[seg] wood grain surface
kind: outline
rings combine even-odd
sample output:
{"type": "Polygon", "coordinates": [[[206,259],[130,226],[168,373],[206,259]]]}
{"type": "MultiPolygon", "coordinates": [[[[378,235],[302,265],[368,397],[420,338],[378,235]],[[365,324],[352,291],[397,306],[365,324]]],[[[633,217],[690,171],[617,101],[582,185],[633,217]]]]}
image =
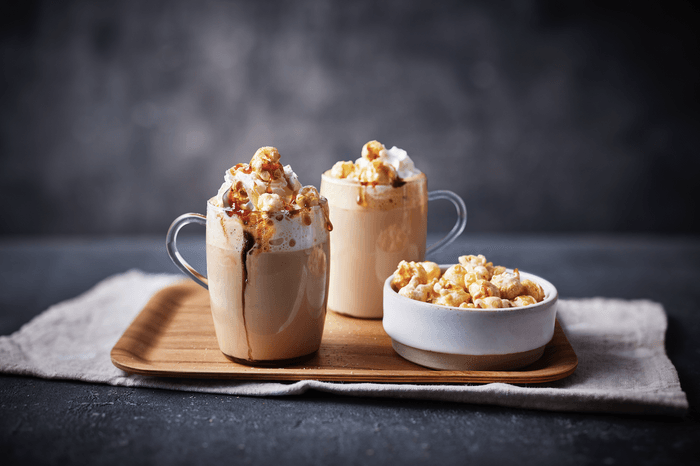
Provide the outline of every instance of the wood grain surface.
{"type": "Polygon", "coordinates": [[[154,296],[130,325],[112,350],[111,357],[115,366],[127,372],[154,376],[280,381],[308,380],[405,383],[481,383],[502,382],[522,384],[541,383],[561,379],[573,373],[578,363],[577,357],[557,321],[554,336],[547,345],[541,359],[523,369],[508,371],[441,371],[425,368],[405,360],[393,350],[390,337],[384,332],[381,320],[365,320],[346,317],[332,312],[328,312],[321,346],[316,355],[303,363],[282,367],[253,367],[232,362],[221,353],[215,336],[207,291],[190,281],[166,287],[154,296]]]}

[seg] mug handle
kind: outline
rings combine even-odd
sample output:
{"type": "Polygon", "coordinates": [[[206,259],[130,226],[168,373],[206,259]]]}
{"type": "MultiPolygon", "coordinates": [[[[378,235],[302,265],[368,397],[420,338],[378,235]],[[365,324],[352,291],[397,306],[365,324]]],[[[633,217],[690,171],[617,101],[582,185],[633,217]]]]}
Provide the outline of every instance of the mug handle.
{"type": "Polygon", "coordinates": [[[452,191],[444,190],[436,190],[428,193],[428,199],[429,201],[441,199],[446,199],[453,203],[457,211],[457,221],[449,233],[439,241],[427,248],[426,255],[437,252],[455,240],[464,230],[467,222],[467,211],[466,206],[461,197],[452,191]]]}
{"type": "Polygon", "coordinates": [[[186,275],[193,279],[194,281],[208,290],[208,282],[207,278],[195,270],[181,255],[177,247],[177,236],[180,229],[190,223],[196,223],[206,226],[206,216],[195,213],[188,213],[176,218],[169,228],[166,237],[166,246],[168,254],[175,265],[186,275]]]}

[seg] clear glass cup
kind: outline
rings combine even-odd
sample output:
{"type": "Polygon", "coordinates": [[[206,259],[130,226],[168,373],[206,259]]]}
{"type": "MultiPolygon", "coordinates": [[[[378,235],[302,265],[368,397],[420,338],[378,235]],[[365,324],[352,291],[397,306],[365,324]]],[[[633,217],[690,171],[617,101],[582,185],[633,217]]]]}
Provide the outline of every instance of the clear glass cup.
{"type": "Polygon", "coordinates": [[[360,318],[381,318],[383,314],[382,289],[384,281],[393,273],[401,260],[414,261],[424,261],[427,253],[435,252],[451,243],[465,228],[467,217],[466,205],[458,195],[450,191],[427,191],[427,177],[423,174],[407,179],[400,185],[364,185],[358,181],[332,178],[328,171],[322,175],[321,194],[328,199],[332,229],[331,236],[330,285],[328,303],[328,308],[334,312],[360,318]],[[426,250],[428,200],[446,199],[452,202],[457,210],[457,222],[446,236],[426,250]]]}
{"type": "Polygon", "coordinates": [[[327,306],[329,278],[330,242],[326,219],[320,206],[311,207],[308,212],[273,212],[265,219],[274,229],[275,233],[263,243],[255,243],[252,236],[245,231],[241,220],[228,208],[217,207],[209,201],[207,205],[207,215],[185,214],[175,219],[168,232],[166,242],[168,254],[179,269],[209,291],[213,321],[220,350],[228,357],[237,362],[253,365],[274,365],[295,363],[312,357],[320,346],[327,306]],[[191,222],[206,225],[206,250],[207,278],[199,273],[184,260],[177,249],[177,235],[180,229],[191,222]]]}

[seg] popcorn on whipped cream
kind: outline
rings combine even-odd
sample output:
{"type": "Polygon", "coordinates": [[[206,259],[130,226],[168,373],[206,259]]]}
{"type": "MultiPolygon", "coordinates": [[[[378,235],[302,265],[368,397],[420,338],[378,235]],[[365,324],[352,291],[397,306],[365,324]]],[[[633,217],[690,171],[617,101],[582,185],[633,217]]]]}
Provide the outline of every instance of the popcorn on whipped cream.
{"type": "Polygon", "coordinates": [[[406,151],[395,146],[388,150],[380,141],[373,140],[365,144],[362,149],[361,157],[354,162],[350,161],[341,161],[336,163],[329,172],[333,178],[352,180],[368,184],[388,185],[421,174],[421,171],[417,169],[406,151]]]}
{"type": "Polygon", "coordinates": [[[328,229],[332,229],[328,214],[328,205],[325,197],[321,196],[314,186],[302,186],[290,165],[282,166],[278,149],[274,147],[262,147],[257,150],[249,163],[240,163],[226,171],[224,181],[217,194],[209,201],[217,207],[226,208],[228,217],[237,216],[244,226],[255,227],[253,231],[255,238],[270,237],[274,228],[273,215],[283,213],[290,218],[299,217],[304,224],[310,224],[309,215],[310,208],[321,205],[328,229]]]}

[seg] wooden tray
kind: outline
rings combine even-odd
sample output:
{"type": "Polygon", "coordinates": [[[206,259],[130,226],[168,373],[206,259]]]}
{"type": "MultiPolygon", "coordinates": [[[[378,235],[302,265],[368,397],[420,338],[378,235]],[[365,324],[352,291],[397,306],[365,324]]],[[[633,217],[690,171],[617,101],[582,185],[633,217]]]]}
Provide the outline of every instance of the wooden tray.
{"type": "Polygon", "coordinates": [[[192,282],[182,282],[161,290],[149,302],[128,328],[111,351],[111,359],[116,367],[131,373],[154,376],[289,381],[310,379],[332,381],[411,383],[481,383],[500,382],[524,384],[549,382],[563,378],[573,373],[578,363],[577,357],[557,321],[554,336],[547,345],[541,359],[525,368],[512,371],[439,371],[428,369],[405,360],[395,352],[380,320],[362,320],[343,316],[332,312],[328,313],[321,346],[317,354],[311,359],[301,364],[277,368],[250,367],[232,362],[220,352],[215,335],[207,291],[192,282]]]}

